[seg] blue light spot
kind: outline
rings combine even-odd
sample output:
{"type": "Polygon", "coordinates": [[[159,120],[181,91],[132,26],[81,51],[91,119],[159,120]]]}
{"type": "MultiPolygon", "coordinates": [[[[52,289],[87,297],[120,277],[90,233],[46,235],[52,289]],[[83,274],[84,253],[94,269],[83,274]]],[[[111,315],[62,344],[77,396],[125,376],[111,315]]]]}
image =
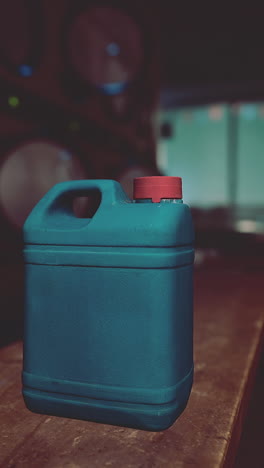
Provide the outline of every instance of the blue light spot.
{"type": "Polygon", "coordinates": [[[117,82],[115,83],[110,83],[104,84],[98,87],[103,93],[107,95],[112,96],[122,93],[127,88],[128,84],[127,82],[117,82]]]}
{"type": "Polygon", "coordinates": [[[106,48],[106,50],[108,54],[109,55],[115,57],[113,56],[118,56],[120,52],[120,46],[116,43],[112,42],[114,43],[109,43],[106,48]]]}
{"type": "Polygon", "coordinates": [[[32,66],[24,64],[20,66],[19,66],[18,70],[20,75],[24,77],[28,77],[32,76],[33,72],[33,70],[32,66]]]}

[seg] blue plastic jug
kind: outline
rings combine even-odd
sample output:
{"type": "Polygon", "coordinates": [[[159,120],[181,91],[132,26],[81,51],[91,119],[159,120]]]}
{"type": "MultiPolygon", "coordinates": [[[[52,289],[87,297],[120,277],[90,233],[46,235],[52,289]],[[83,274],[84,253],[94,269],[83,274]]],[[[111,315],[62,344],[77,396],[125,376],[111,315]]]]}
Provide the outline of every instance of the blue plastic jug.
{"type": "Polygon", "coordinates": [[[34,208],[24,225],[25,291],[25,316],[23,394],[26,406],[34,412],[156,431],[164,430],[172,424],[185,408],[191,391],[193,375],[193,228],[189,207],[182,203],[180,192],[180,178],[136,178],[136,200],[130,201],[117,182],[110,180],[87,180],[64,182],[53,187],[34,208]],[[80,196],[88,196],[95,191],[101,194],[100,205],[92,218],[77,218],[72,210],[73,199],[80,196]]]}

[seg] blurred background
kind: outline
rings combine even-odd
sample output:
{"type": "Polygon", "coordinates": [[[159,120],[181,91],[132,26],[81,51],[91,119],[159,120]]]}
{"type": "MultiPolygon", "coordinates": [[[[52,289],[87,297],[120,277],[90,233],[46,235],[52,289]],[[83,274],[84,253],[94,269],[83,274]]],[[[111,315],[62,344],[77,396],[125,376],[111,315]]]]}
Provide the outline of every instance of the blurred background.
{"type": "MultiPolygon", "coordinates": [[[[190,205],[195,223],[196,239],[196,271],[214,268],[224,275],[226,271],[262,273],[264,264],[264,80],[263,49],[264,43],[263,6],[239,2],[180,2],[140,0],[11,0],[0,3],[0,305],[0,347],[23,337],[23,286],[22,227],[26,218],[39,199],[57,182],[74,179],[112,178],[119,181],[131,197],[133,177],[150,175],[169,175],[183,177],[184,201],[190,205]]],[[[261,431],[263,418],[260,409],[263,405],[263,358],[242,445],[236,466],[264,466],[252,463],[252,453],[262,454],[261,431]]],[[[74,209],[77,216],[88,217],[93,207],[87,200],[78,200],[74,209]]]]}
{"type": "MultiPolygon", "coordinates": [[[[261,8],[233,3],[227,7],[204,3],[203,7],[167,2],[67,0],[10,0],[0,5],[0,205],[1,325],[0,344],[5,344],[22,336],[23,271],[22,246],[22,226],[31,209],[50,187],[59,181],[88,178],[112,178],[119,181],[131,197],[133,177],[149,175],[170,175],[183,177],[184,201],[191,206],[196,228],[196,269],[215,264],[236,265],[240,268],[259,269],[263,267],[264,239],[264,70],[262,57],[264,37],[261,8]]],[[[76,206],[76,216],[89,216],[89,208],[84,202],[76,206]]]]}

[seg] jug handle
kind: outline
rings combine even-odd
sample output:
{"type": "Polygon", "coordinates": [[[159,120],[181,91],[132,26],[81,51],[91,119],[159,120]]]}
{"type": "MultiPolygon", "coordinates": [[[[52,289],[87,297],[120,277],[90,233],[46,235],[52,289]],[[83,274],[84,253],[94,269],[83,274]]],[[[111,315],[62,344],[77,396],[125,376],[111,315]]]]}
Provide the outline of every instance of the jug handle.
{"type": "Polygon", "coordinates": [[[131,202],[119,183],[113,180],[95,179],[93,180],[77,180],[62,182],[57,184],[49,190],[33,209],[26,221],[24,226],[24,230],[32,224],[36,225],[43,226],[53,214],[57,216],[72,216],[73,214],[69,212],[69,200],[71,200],[77,196],[86,196],[93,191],[99,191],[101,194],[101,202],[95,215],[105,208],[108,209],[117,203],[124,202],[131,202]]]}

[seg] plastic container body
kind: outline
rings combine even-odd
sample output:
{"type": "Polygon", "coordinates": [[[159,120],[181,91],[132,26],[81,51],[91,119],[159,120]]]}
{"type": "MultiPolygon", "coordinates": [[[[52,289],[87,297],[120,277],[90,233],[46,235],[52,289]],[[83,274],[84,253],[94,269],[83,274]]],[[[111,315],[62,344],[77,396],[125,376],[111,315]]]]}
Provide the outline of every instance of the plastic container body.
{"type": "Polygon", "coordinates": [[[134,203],[128,200],[118,183],[104,180],[65,182],[54,187],[35,207],[24,226],[26,282],[25,299],[25,323],[23,389],[24,400],[29,409],[36,412],[156,431],[167,429],[182,412],[187,403],[191,389],[193,373],[192,323],[193,307],[192,273],[193,265],[193,231],[189,207],[180,203],[134,203]],[[92,190],[99,190],[102,195],[101,204],[91,220],[75,218],[70,208],[72,197],[87,194],[92,190]]]}

